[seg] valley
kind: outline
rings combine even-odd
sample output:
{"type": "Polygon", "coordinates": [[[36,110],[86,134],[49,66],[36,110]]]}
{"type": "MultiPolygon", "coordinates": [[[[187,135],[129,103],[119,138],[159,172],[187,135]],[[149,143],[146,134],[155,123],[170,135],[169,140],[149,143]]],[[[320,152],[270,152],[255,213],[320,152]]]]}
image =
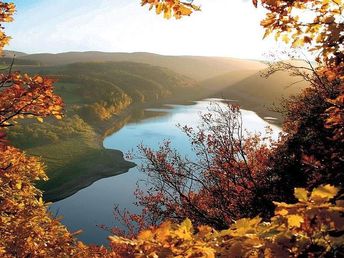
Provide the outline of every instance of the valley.
{"type": "MultiPolygon", "coordinates": [[[[136,164],[126,161],[120,151],[104,149],[103,138],[112,134],[128,123],[141,120],[150,116],[164,115],[164,112],[157,113],[145,111],[146,108],[168,103],[183,103],[211,97],[227,98],[236,101],[246,109],[252,110],[262,117],[277,117],[276,124],[281,124],[281,116],[270,109],[271,105],[278,103],[281,97],[296,93],[302,86],[286,87],[294,81],[286,74],[277,74],[267,79],[261,78],[259,73],[267,67],[262,62],[229,58],[163,56],[149,53],[111,53],[91,52],[75,53],[25,55],[24,53],[16,53],[13,70],[56,78],[55,90],[65,101],[65,116],[63,120],[47,119],[42,124],[28,119],[14,128],[8,136],[15,146],[25,149],[29,154],[41,157],[46,165],[50,180],[46,182],[37,182],[38,187],[43,190],[45,199],[49,201],[56,201],[67,197],[101,178],[112,176],[126,172],[136,164]]],[[[12,63],[11,52],[7,52],[5,56],[0,62],[4,66],[12,63]]]]}

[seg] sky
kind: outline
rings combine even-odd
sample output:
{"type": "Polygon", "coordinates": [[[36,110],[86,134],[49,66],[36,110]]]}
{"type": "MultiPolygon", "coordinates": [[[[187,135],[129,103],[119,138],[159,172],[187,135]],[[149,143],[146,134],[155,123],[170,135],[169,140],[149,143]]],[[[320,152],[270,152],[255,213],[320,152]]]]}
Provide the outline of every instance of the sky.
{"type": "Polygon", "coordinates": [[[260,21],[264,16],[264,10],[254,8],[251,0],[195,0],[196,3],[201,5],[202,11],[178,20],[165,20],[162,16],[158,16],[152,11],[148,11],[148,7],[141,7],[140,0],[50,0],[12,0],[17,6],[14,23],[5,24],[6,32],[12,39],[7,49],[31,53],[56,53],[74,51],[136,52],[148,52],[169,55],[225,56],[250,59],[264,59],[264,55],[272,49],[277,48],[277,44],[271,39],[262,39],[264,32],[260,25],[260,21]]]}

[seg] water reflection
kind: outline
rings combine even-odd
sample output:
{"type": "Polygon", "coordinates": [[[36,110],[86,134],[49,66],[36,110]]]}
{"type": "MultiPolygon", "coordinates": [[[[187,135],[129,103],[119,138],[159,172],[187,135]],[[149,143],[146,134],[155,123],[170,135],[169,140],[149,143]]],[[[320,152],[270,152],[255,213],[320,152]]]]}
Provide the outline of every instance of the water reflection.
{"type": "MultiPolygon", "coordinates": [[[[51,205],[51,210],[55,213],[57,212],[64,217],[62,222],[72,231],[80,229],[85,231],[78,237],[87,243],[106,244],[108,233],[95,225],[103,224],[110,226],[121,226],[113,219],[113,208],[115,203],[121,207],[126,208],[133,212],[138,211],[138,207],[134,206],[135,199],[133,195],[138,180],[143,179],[143,175],[138,170],[138,166],[129,170],[129,172],[124,174],[99,180],[88,187],[65,199],[51,205]]],[[[209,100],[203,100],[190,105],[170,105],[157,109],[153,109],[159,112],[166,112],[166,116],[152,117],[127,124],[121,129],[104,140],[104,147],[111,149],[119,149],[125,153],[134,149],[142,143],[156,149],[164,139],[170,139],[174,147],[185,155],[191,154],[191,149],[187,143],[188,139],[176,126],[176,124],[195,126],[199,123],[200,119],[199,114],[207,111],[209,104],[209,100]]],[[[269,124],[254,113],[250,111],[242,110],[244,127],[251,132],[265,132],[265,127],[269,124]]],[[[271,125],[274,131],[274,138],[281,131],[278,127],[271,125]]],[[[138,165],[140,160],[134,160],[138,165]]],[[[212,99],[218,103],[222,101],[212,99]]]]}

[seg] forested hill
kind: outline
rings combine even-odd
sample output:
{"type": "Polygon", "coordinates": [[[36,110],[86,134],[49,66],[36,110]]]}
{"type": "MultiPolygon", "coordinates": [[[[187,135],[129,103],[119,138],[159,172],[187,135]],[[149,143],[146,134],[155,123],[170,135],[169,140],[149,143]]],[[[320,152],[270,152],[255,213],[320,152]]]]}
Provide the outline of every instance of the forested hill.
{"type": "Polygon", "coordinates": [[[277,117],[279,119],[278,123],[281,124],[282,115],[271,110],[277,108],[280,106],[282,98],[286,98],[297,94],[308,85],[305,81],[301,82],[299,78],[290,76],[288,72],[277,72],[266,78],[262,75],[267,72],[265,69],[258,72],[250,71],[231,72],[205,80],[199,83],[200,87],[209,95],[215,97],[220,97],[235,100],[244,108],[255,111],[257,113],[262,117],[269,116],[277,117]]]}
{"type": "Polygon", "coordinates": [[[38,62],[43,66],[52,66],[69,64],[77,62],[106,62],[110,61],[114,62],[125,61],[150,64],[155,66],[166,67],[176,72],[187,76],[193,79],[201,81],[230,71],[251,70],[259,70],[265,68],[265,66],[262,62],[253,60],[247,60],[224,57],[211,57],[189,56],[167,56],[149,53],[114,53],[94,52],[73,52],[54,54],[34,54],[17,56],[18,59],[28,59],[38,62]]]}
{"type": "Polygon", "coordinates": [[[92,120],[105,120],[123,109],[132,103],[150,103],[160,101],[166,98],[177,97],[192,91],[196,84],[193,80],[162,67],[158,67],[145,64],[125,62],[90,62],[88,63],[77,63],[61,66],[42,68],[38,69],[40,74],[51,76],[57,78],[59,82],[56,87],[57,91],[69,105],[76,105],[78,109],[78,113],[93,114],[92,120]]]}

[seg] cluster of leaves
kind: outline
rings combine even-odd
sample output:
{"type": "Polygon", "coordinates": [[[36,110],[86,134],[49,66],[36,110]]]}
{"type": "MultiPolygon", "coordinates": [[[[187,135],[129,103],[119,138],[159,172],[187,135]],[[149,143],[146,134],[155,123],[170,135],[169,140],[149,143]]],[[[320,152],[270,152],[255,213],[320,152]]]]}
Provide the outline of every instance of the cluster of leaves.
{"type": "Polygon", "coordinates": [[[199,226],[195,229],[190,220],[186,219],[180,224],[174,224],[167,220],[158,227],[145,230],[139,233],[137,238],[131,240],[115,236],[110,237],[112,248],[124,257],[255,257],[341,257],[344,253],[343,237],[340,233],[344,228],[344,219],[342,215],[344,211],[344,204],[342,200],[338,200],[335,204],[328,201],[336,196],[338,189],[329,185],[325,185],[315,189],[310,193],[302,188],[296,188],[294,193],[299,203],[291,204],[275,202],[276,207],[275,214],[269,222],[262,222],[261,217],[238,219],[229,229],[218,231],[208,226],[199,226]]]}
{"type": "Polygon", "coordinates": [[[177,19],[179,19],[184,16],[188,16],[192,14],[194,10],[195,11],[199,11],[200,7],[196,5],[193,4],[192,1],[188,1],[184,2],[179,0],[142,0],[140,5],[144,5],[148,4],[149,5],[149,9],[155,8],[156,12],[159,16],[159,14],[163,13],[164,17],[164,18],[169,19],[173,16],[177,19]]]}
{"type": "Polygon", "coordinates": [[[22,75],[16,71],[12,73],[10,69],[9,74],[1,74],[0,77],[0,127],[5,127],[12,126],[17,118],[30,118],[35,117],[42,122],[44,117],[51,115],[55,116],[58,120],[62,118],[62,99],[53,93],[53,80],[48,78],[44,78],[40,76],[31,77],[26,74],[22,75]]]}
{"type": "Polygon", "coordinates": [[[78,244],[71,233],[56,219],[52,218],[47,210],[47,206],[42,200],[42,193],[33,185],[33,181],[38,180],[47,180],[43,164],[36,158],[26,156],[24,153],[13,147],[0,144],[0,183],[1,187],[0,198],[0,257],[62,257],[74,255],[83,250],[78,248],[78,244]]]}
{"type": "Polygon", "coordinates": [[[0,53],[1,53],[4,46],[7,45],[10,39],[10,37],[6,35],[4,31],[4,27],[2,25],[3,22],[11,22],[13,19],[13,15],[15,11],[15,5],[12,3],[8,3],[0,2],[0,49],[1,49],[0,53]]]}
{"type": "MultiPolygon", "coordinates": [[[[148,191],[137,191],[138,203],[145,208],[140,216],[125,213],[122,217],[127,222],[134,221],[141,227],[158,224],[163,220],[181,221],[183,217],[188,217],[197,225],[206,224],[219,229],[223,229],[235,220],[246,216],[251,217],[260,213],[267,219],[272,211],[272,200],[294,201],[293,192],[294,187],[305,187],[309,189],[328,183],[341,185],[343,181],[343,120],[343,36],[342,5],[341,1],[268,1],[262,0],[261,4],[270,12],[262,22],[262,26],[266,28],[266,34],[275,33],[276,40],[281,38],[295,48],[306,45],[311,53],[318,50],[319,56],[315,59],[319,62],[316,67],[309,61],[307,67],[302,67],[286,62],[275,64],[268,73],[273,73],[280,70],[288,70],[292,76],[301,76],[310,86],[300,94],[285,101],[284,106],[285,123],[284,128],[285,134],[278,143],[266,146],[259,136],[243,137],[233,107],[229,107],[230,112],[221,114],[223,124],[208,116],[202,118],[206,127],[196,132],[189,128],[183,128],[193,145],[197,160],[187,160],[170,147],[167,141],[157,152],[141,145],[140,149],[146,161],[142,169],[148,176],[148,191]],[[297,15],[302,11],[311,13],[302,18],[297,15]]],[[[257,7],[259,1],[253,1],[257,7]]]]}
{"type": "Polygon", "coordinates": [[[344,74],[343,69],[344,71],[344,65],[335,68],[329,71],[326,69],[322,70],[323,74],[327,74],[327,78],[332,81],[336,79],[339,83],[338,88],[338,94],[331,98],[329,98],[325,101],[331,106],[326,109],[325,114],[325,127],[333,131],[332,140],[341,142],[342,144],[344,141],[344,74]]]}
{"type": "Polygon", "coordinates": [[[148,147],[140,146],[141,155],[138,157],[144,160],[141,170],[148,175],[148,190],[137,189],[136,194],[139,205],[145,207],[141,216],[120,215],[128,225],[127,220],[132,219],[143,228],[149,225],[156,225],[167,219],[180,221],[187,217],[198,225],[206,224],[217,229],[227,228],[233,221],[243,217],[253,217],[260,214],[265,218],[269,218],[273,211],[272,201],[280,199],[281,193],[273,188],[275,181],[268,168],[269,158],[275,147],[268,132],[267,136],[247,134],[243,129],[241,113],[239,107],[228,103],[223,106],[215,105],[211,113],[203,114],[201,126],[196,129],[190,128],[186,126],[182,128],[190,140],[196,157],[184,157],[171,147],[169,142],[165,142],[157,152],[148,147]]]}
{"type": "MultiPolygon", "coordinates": [[[[262,6],[269,11],[265,19],[261,21],[261,24],[266,30],[265,36],[274,33],[276,39],[281,39],[287,44],[291,43],[291,47],[298,47],[307,46],[308,50],[320,52],[317,61],[333,61],[339,64],[344,62],[344,33],[343,4],[342,0],[260,0],[262,6]]],[[[254,3],[257,7],[258,1],[254,0],[254,3]]]]}
{"type": "Polygon", "coordinates": [[[309,189],[316,187],[320,184],[329,183],[341,186],[344,176],[342,169],[343,165],[344,146],[343,145],[343,106],[340,101],[343,99],[343,71],[341,71],[340,66],[335,67],[321,66],[315,68],[311,65],[308,67],[302,67],[296,66],[287,62],[281,62],[270,67],[272,73],[281,70],[289,71],[292,76],[301,76],[302,79],[309,83],[309,87],[303,90],[299,95],[293,96],[283,101],[283,106],[281,111],[284,115],[284,119],[283,129],[286,133],[279,144],[271,158],[271,173],[279,175],[280,179],[278,185],[284,188],[283,192],[291,194],[293,187],[306,187],[309,189]]]}
{"type": "MultiPolygon", "coordinates": [[[[89,253],[98,252],[76,241],[73,235],[56,219],[52,217],[42,199],[42,194],[34,185],[35,180],[47,180],[43,164],[36,158],[27,156],[21,151],[9,145],[9,142],[5,139],[6,135],[5,131],[0,131],[0,240],[0,257],[89,257],[89,253]]],[[[62,119],[62,99],[53,93],[53,80],[39,76],[31,77],[16,72],[12,72],[10,67],[9,74],[0,74],[0,129],[4,130],[15,124],[16,120],[22,118],[35,117],[42,122],[42,117],[51,116],[62,119]]],[[[0,2],[0,22],[11,22],[15,7],[14,4],[0,2]]],[[[1,30],[0,37],[0,49],[7,44],[9,38],[1,30]]]]}

